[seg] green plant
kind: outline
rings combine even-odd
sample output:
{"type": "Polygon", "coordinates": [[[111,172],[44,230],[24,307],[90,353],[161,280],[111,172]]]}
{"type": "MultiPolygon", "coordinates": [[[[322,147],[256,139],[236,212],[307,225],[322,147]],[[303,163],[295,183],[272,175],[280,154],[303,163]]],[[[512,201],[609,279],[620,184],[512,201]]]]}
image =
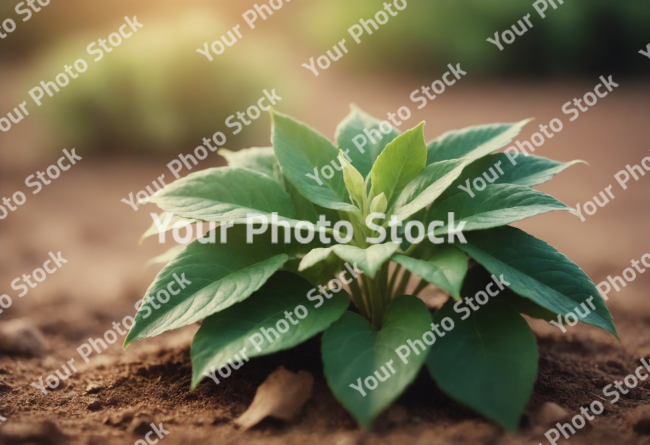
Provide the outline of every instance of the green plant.
{"type": "Polygon", "coordinates": [[[336,137],[339,149],[313,129],[273,111],[273,148],[256,148],[235,152],[221,151],[231,166],[204,170],[174,182],[151,200],[180,220],[231,223],[212,230],[213,244],[200,239],[189,244],[161,271],[148,291],[124,345],[205,319],[192,344],[193,390],[204,377],[222,368],[222,378],[250,358],[292,347],[323,331],[321,353],[325,376],[335,396],[365,428],[407,388],[425,363],[438,386],[448,395],[511,430],[515,430],[536,378],[538,356],[535,337],[520,313],[549,320],[569,313],[591,296],[595,308],[581,320],[617,335],[611,316],[594,285],[581,269],[548,244],[506,224],[542,213],[570,208],[544,193],[531,189],[578,161],[561,163],[534,156],[516,158],[516,165],[504,154],[491,154],[507,145],[528,121],[472,127],[447,133],[425,145],[422,124],[400,135],[394,128],[379,138],[374,130],[387,130],[387,125],[353,107],[350,115],[339,125],[336,137]],[[380,227],[386,229],[389,221],[443,221],[431,229],[436,236],[449,235],[445,244],[434,244],[427,236],[420,243],[368,242],[382,230],[368,225],[366,217],[373,212],[387,214],[380,227]],[[345,235],[335,227],[317,227],[318,233],[309,243],[285,242],[285,230],[305,231],[304,226],[317,223],[322,214],[331,222],[347,221],[353,229],[348,244],[327,244],[320,236],[345,235]],[[431,284],[447,291],[453,300],[432,315],[420,298],[403,295],[412,274],[420,277],[414,296],[431,284]],[[270,229],[247,244],[247,225],[249,212],[269,216],[276,211],[278,234],[275,244],[270,229]],[[364,272],[349,284],[350,297],[344,292],[313,291],[314,286],[327,284],[338,272],[347,270],[346,262],[364,272]],[[191,282],[168,302],[153,309],[148,301],[181,275],[191,282]],[[502,174],[491,176],[494,182],[470,195],[459,188],[496,165],[502,174]],[[262,328],[277,327],[299,304],[308,309],[304,318],[284,322],[285,333],[264,339],[262,328]],[[366,130],[377,137],[360,151],[351,140],[366,130]],[[332,177],[321,176],[320,184],[308,175],[328,164],[337,166],[332,177]],[[460,298],[480,294],[483,288],[491,295],[483,307],[460,298]],[[464,228],[461,237],[446,222],[450,211],[464,228]]]}

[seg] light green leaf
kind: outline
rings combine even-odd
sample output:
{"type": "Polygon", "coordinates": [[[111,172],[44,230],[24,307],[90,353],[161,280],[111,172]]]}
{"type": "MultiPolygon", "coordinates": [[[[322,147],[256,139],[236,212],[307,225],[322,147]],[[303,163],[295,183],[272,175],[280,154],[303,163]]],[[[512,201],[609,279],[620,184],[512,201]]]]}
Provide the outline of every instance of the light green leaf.
{"type": "Polygon", "coordinates": [[[571,208],[545,193],[524,186],[505,184],[488,185],[483,191],[476,191],[474,198],[468,193],[456,194],[441,201],[437,201],[428,213],[425,219],[427,230],[431,221],[441,221],[445,224],[432,230],[435,235],[441,235],[449,232],[448,217],[448,212],[454,212],[455,227],[466,221],[463,232],[485,229],[502,226],[534,216],[548,212],[561,210],[570,212],[571,208]]]}
{"type": "MultiPolygon", "coordinates": [[[[431,329],[431,317],[426,307],[422,301],[412,296],[402,296],[394,299],[387,308],[381,329],[378,333],[366,319],[355,313],[347,312],[323,334],[321,351],[326,379],[335,396],[364,428],[370,429],[373,419],[391,404],[416,377],[427,356],[429,346],[422,341],[423,334],[431,329]],[[405,364],[395,351],[402,346],[401,352],[405,355],[404,349],[408,349],[407,340],[422,342],[425,350],[418,350],[419,355],[411,352],[405,364]],[[369,377],[375,379],[378,384],[374,390],[368,389],[363,382],[369,377]],[[361,384],[365,395],[349,386],[361,384]]],[[[374,386],[373,382],[369,379],[369,385],[374,386]]]]}
{"type": "Polygon", "coordinates": [[[400,193],[423,169],[426,163],[426,146],[424,140],[423,130],[424,122],[399,136],[388,145],[378,157],[371,171],[372,188],[375,196],[384,193],[390,206],[400,193]]]}
{"type": "Polygon", "coordinates": [[[384,194],[382,192],[381,194],[373,198],[373,199],[370,205],[370,213],[379,213],[384,214],[387,208],[388,204],[384,194]]]}
{"type": "Polygon", "coordinates": [[[338,158],[343,168],[344,181],[351,198],[357,202],[358,206],[362,209],[364,204],[365,190],[364,192],[365,184],[364,179],[352,164],[347,160],[342,152],[340,152],[338,158]]]}
{"type": "Polygon", "coordinates": [[[537,373],[538,357],[536,340],[526,321],[512,308],[502,302],[490,301],[462,321],[449,304],[433,314],[434,323],[439,324],[446,316],[454,320],[454,328],[434,343],[427,359],[427,368],[441,390],[454,399],[496,422],[512,432],[516,431],[518,423],[532,392],[537,373]]]}
{"type": "Polygon", "coordinates": [[[456,300],[460,299],[460,292],[468,266],[466,254],[455,247],[450,245],[435,245],[428,243],[422,243],[413,253],[413,258],[400,254],[393,255],[391,260],[402,266],[412,273],[422,278],[429,283],[439,287],[450,293],[456,300]]]}
{"type": "Polygon", "coordinates": [[[379,268],[399,249],[399,245],[392,242],[381,244],[375,244],[365,249],[353,246],[345,245],[336,245],[332,247],[332,250],[338,257],[351,264],[357,263],[357,266],[372,278],[375,276],[379,268]]]}
{"type": "MultiPolygon", "coordinates": [[[[145,301],[135,317],[135,324],[125,339],[125,347],[136,340],[154,336],[191,324],[244,300],[263,285],[287,260],[314,247],[309,245],[293,244],[287,245],[271,243],[271,236],[269,232],[256,238],[253,244],[246,243],[246,225],[237,225],[227,230],[227,243],[221,244],[220,230],[216,229],[216,244],[203,244],[195,241],[186,246],[184,250],[160,272],[145,294],[145,301]]],[[[284,238],[280,228],[279,240],[284,238]]]]}
{"type": "Polygon", "coordinates": [[[422,209],[424,209],[436,199],[444,193],[462,172],[464,168],[472,162],[473,158],[463,158],[459,159],[439,162],[429,165],[414,179],[402,190],[395,203],[393,214],[399,221],[405,220],[422,209]]]}
{"type": "Polygon", "coordinates": [[[242,149],[235,152],[222,148],[217,152],[226,159],[230,168],[245,168],[265,174],[274,179],[283,187],[283,176],[281,170],[274,153],[273,147],[252,147],[254,148],[242,149]]]}
{"type": "Polygon", "coordinates": [[[460,130],[449,131],[427,144],[427,165],[437,162],[465,157],[478,158],[502,148],[511,142],[520,132],[523,127],[533,119],[528,119],[515,123],[500,123],[468,127],[460,130]]]}
{"type": "Polygon", "coordinates": [[[351,105],[351,111],[347,117],[338,125],[336,132],[336,140],[340,149],[344,151],[348,150],[348,156],[352,159],[352,163],[364,177],[368,176],[377,158],[388,144],[401,134],[386,122],[381,128],[389,132],[386,134],[380,131],[381,121],[364,112],[354,105],[351,105]],[[360,135],[357,141],[362,146],[360,150],[353,141],[360,135]],[[374,141],[367,136],[364,129],[373,137],[374,141]],[[367,145],[363,145],[365,140],[367,145]]]}
{"type": "Polygon", "coordinates": [[[275,180],[268,176],[248,169],[221,167],[208,169],[193,173],[170,184],[151,200],[164,210],[184,218],[190,218],[215,222],[223,222],[246,223],[247,214],[251,213],[269,215],[273,212],[277,212],[280,219],[291,219],[295,217],[295,209],[290,197],[275,180]]]}
{"type": "Polygon", "coordinates": [[[326,260],[333,255],[333,247],[326,248],[316,248],[312,250],[306,255],[304,257],[300,263],[298,271],[303,271],[307,269],[312,267],[318,263],[326,260]]]}
{"type": "Polygon", "coordinates": [[[580,321],[600,327],[618,337],[611,315],[594,284],[582,270],[565,256],[546,243],[518,229],[508,226],[466,233],[467,244],[455,243],[456,247],[464,251],[494,275],[504,277],[512,291],[531,300],[546,309],[556,314],[566,315],[591,297],[596,308],[580,321]]]}
{"type": "Polygon", "coordinates": [[[272,112],[273,130],[272,139],[276,156],[284,174],[303,196],[312,202],[326,208],[351,212],[357,210],[350,202],[348,193],[341,172],[337,171],[331,163],[338,163],[338,151],[329,140],[311,128],[286,116],[276,112],[272,112]],[[328,165],[334,174],[329,179],[323,176],[321,169],[328,165]]]}
{"type": "Polygon", "coordinates": [[[547,182],[560,172],[576,164],[585,162],[579,160],[563,163],[541,157],[520,155],[515,159],[516,165],[512,163],[504,152],[486,156],[473,162],[465,168],[462,173],[445,192],[440,199],[461,193],[468,193],[464,190],[469,188],[473,193],[477,192],[474,182],[480,187],[485,184],[510,184],[531,187],[547,182]]]}
{"type": "MultiPolygon", "coordinates": [[[[326,299],[322,305],[317,308],[306,296],[312,289],[311,284],[302,278],[287,272],[280,272],[272,276],[266,284],[244,301],[212,315],[205,320],[194,337],[191,349],[192,365],[192,391],[206,375],[217,371],[221,365],[231,364],[231,372],[237,372],[233,367],[246,363],[250,358],[269,354],[294,347],[326,329],[344,314],[350,303],[349,296],[345,291],[333,294],[332,299],[326,299]],[[266,330],[272,342],[261,333],[262,327],[266,330]],[[276,331],[279,337],[274,336],[272,329],[276,331]],[[298,311],[294,310],[299,306],[303,306],[298,311]],[[290,313],[288,318],[284,312],[290,313]],[[240,352],[245,349],[244,355],[240,352]]],[[[222,379],[218,373],[214,377],[222,379]]]]}
{"type": "Polygon", "coordinates": [[[196,220],[184,218],[180,217],[176,215],[172,215],[168,222],[166,226],[165,225],[165,221],[168,217],[169,213],[167,212],[162,212],[159,216],[158,214],[159,223],[154,222],[151,226],[142,236],[139,242],[141,245],[148,237],[160,234],[161,233],[170,231],[174,229],[174,225],[178,222],[184,221],[188,223],[188,224],[192,224],[196,222],[196,220]],[[159,225],[166,228],[160,230],[159,225]]]}

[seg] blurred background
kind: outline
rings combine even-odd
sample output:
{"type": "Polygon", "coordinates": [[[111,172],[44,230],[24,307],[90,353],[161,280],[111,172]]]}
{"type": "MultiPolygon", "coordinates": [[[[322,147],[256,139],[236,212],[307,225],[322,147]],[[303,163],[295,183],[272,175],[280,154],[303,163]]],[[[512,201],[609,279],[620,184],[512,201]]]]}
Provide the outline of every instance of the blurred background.
{"type": "MultiPolygon", "coordinates": [[[[187,154],[218,130],[226,134],[228,150],[270,145],[270,119],[264,114],[236,136],[224,123],[227,117],[256,103],[265,88],[283,98],[275,108],[313,126],[333,141],[336,124],[346,116],[351,102],[379,118],[406,105],[414,113],[402,131],[425,119],[428,141],[446,131],[472,125],[536,117],[519,138],[526,141],[539,125],[560,117],[565,129],[534,153],[562,161],[582,159],[590,163],[576,165],[539,188],[575,208],[612,184],[616,199],[583,222],[568,213],[554,212],[516,225],[553,245],[583,268],[596,283],[620,272],[650,250],[650,175],[631,182],[624,192],[613,177],[628,164],[639,164],[650,148],[650,59],[639,54],[650,42],[650,3],[646,0],[569,0],[541,20],[528,0],[408,1],[408,7],[357,46],[346,29],[382,9],[383,0],[285,0],[283,7],[251,30],[240,16],[262,0],[225,1],[169,0],[109,1],[53,0],[26,23],[13,11],[17,1],[0,1],[0,22],[11,17],[18,27],[0,42],[0,118],[26,100],[30,115],[7,132],[0,132],[0,198],[23,190],[28,201],[0,223],[0,293],[13,297],[13,306],[0,315],[0,323],[24,316],[45,334],[53,352],[44,359],[31,360],[19,374],[32,381],[76,355],[75,348],[90,335],[97,336],[133,310],[160,267],[143,268],[144,262],[174,245],[169,236],[163,247],[153,237],[138,247],[139,236],[151,225],[152,204],[135,211],[120,200],[143,189],[163,173],[171,180],[166,164],[181,154],[187,154]],[[27,93],[43,80],[49,81],[80,57],[88,61],[89,69],[38,108],[27,93]],[[60,252],[69,263],[20,300],[10,281],[41,266],[50,251],[60,252]],[[63,148],[73,149],[84,158],[35,196],[24,184],[25,178],[57,161],[63,148]],[[409,98],[411,92],[442,77],[448,64],[459,64],[469,74],[421,110],[409,98]],[[621,86],[572,123],[562,111],[562,105],[593,90],[600,76],[610,77],[621,86]],[[97,63],[85,50],[90,43],[117,31],[128,15],[145,26],[97,63]],[[324,54],[345,37],[349,53],[317,77],[300,65],[324,54]],[[534,27],[502,51],[485,40],[515,24],[529,13],[534,27]],[[218,39],[239,23],[243,38],[211,62],[195,50],[218,39]]],[[[638,322],[647,324],[649,274],[641,275],[608,302],[617,321],[634,320],[618,327],[625,347],[638,335],[638,322]]],[[[90,365],[110,364],[172,339],[176,332],[135,344],[124,353],[117,344],[90,365]]],[[[213,153],[192,171],[225,164],[223,157],[213,153]]],[[[578,326],[576,331],[591,336],[595,329],[578,326]]],[[[601,336],[598,340],[619,347],[613,340],[601,336]]],[[[192,335],[184,336],[181,343],[186,347],[192,335]]]]}

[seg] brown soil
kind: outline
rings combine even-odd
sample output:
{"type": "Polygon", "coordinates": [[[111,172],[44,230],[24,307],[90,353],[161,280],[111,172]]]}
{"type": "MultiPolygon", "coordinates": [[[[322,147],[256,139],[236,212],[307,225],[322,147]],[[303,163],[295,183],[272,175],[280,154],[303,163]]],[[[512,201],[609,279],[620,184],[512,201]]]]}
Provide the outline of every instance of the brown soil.
{"type": "MultiPolygon", "coordinates": [[[[147,206],[136,213],[119,200],[142,188],[166,170],[167,159],[146,163],[129,159],[85,160],[37,195],[29,195],[27,204],[1,222],[0,291],[14,297],[13,306],[0,315],[0,322],[24,317],[43,331],[51,351],[41,358],[5,354],[0,357],[0,415],[9,419],[0,426],[0,443],[132,444],[149,430],[148,423],[161,421],[170,433],[164,440],[164,445],[201,443],[342,444],[547,444],[542,427],[537,424],[537,414],[543,402],[555,402],[576,415],[581,407],[602,398],[602,387],[631,373],[639,366],[639,357],[650,357],[650,307],[647,292],[650,274],[641,275],[620,292],[611,292],[609,304],[622,340],[620,345],[613,337],[593,327],[579,325],[565,334],[543,322],[531,321],[540,345],[539,377],[518,434],[511,435],[443,395],[424,372],[392,408],[377,420],[373,432],[363,432],[334,398],[323,379],[317,338],[289,351],[252,361],[216,387],[208,378],[193,394],[189,389],[191,369],[189,347],[196,325],[136,343],[122,352],[121,339],[84,365],[75,349],[90,338],[96,338],[134,311],[133,307],[155,275],[156,267],[144,269],[141,264],[167,248],[151,240],[139,248],[136,241],[151,222],[147,206]],[[315,374],[314,394],[295,423],[266,420],[249,431],[238,430],[231,421],[245,411],[253,399],[257,387],[280,364],[293,371],[304,369],[315,374]],[[60,252],[69,263],[21,299],[8,285],[14,278],[43,264],[49,251],[60,252]],[[46,397],[29,384],[49,375],[73,357],[79,371],[46,397]]],[[[573,124],[561,112],[561,104],[594,86],[580,85],[569,87],[518,87],[458,90],[415,117],[429,120],[427,136],[469,124],[538,116],[537,123],[546,123],[554,117],[564,117],[565,130],[537,152],[541,155],[562,160],[585,158],[592,167],[576,166],[542,188],[570,205],[587,200],[612,183],[616,199],[584,223],[567,214],[544,215],[518,225],[554,245],[582,267],[596,283],[613,274],[617,274],[650,250],[648,235],[650,174],[623,192],[612,176],[628,163],[638,163],[647,153],[648,90],[638,87],[622,88],[573,124]]],[[[650,379],[611,406],[605,401],[606,411],[569,441],[573,444],[650,444],[650,437],[635,433],[627,420],[638,406],[650,405],[650,379]]],[[[22,183],[30,171],[4,171],[0,180],[1,196],[26,187],[22,183]]],[[[411,84],[369,110],[394,110],[407,102],[411,84]]],[[[302,116],[330,136],[336,119],[302,116]]],[[[349,85],[338,85],[346,101],[353,97],[349,85]]],[[[342,102],[325,106],[345,114],[342,102]]]]}

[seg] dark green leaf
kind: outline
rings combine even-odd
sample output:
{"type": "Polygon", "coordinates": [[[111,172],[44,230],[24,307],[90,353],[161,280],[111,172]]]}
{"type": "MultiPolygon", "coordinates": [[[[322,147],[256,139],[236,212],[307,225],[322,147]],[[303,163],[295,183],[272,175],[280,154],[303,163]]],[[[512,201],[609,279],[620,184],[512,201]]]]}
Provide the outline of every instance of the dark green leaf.
{"type": "MultiPolygon", "coordinates": [[[[268,232],[255,238],[255,243],[250,244],[246,242],[246,225],[237,225],[227,230],[227,243],[221,244],[220,230],[216,229],[216,244],[202,244],[197,241],[192,242],[161,271],[147,291],[145,297],[145,301],[135,317],[135,324],[126,337],[125,346],[139,339],[156,336],[164,332],[191,324],[244,300],[263,285],[288,259],[310,250],[313,246],[297,244],[285,245],[271,243],[271,234],[268,232]],[[161,292],[162,301],[155,297],[161,292]],[[170,295],[171,291],[178,292],[178,295],[170,295]],[[168,295],[169,301],[162,303],[168,295]],[[190,284],[184,282],[183,276],[190,284]]],[[[278,237],[282,240],[282,228],[278,237]]]]}
{"type": "MultiPolygon", "coordinates": [[[[387,308],[381,331],[377,332],[366,319],[355,313],[347,312],[323,334],[321,351],[326,379],[335,396],[364,428],[370,429],[373,419],[391,404],[415,378],[425,360],[429,347],[422,340],[423,334],[431,329],[431,317],[426,307],[422,301],[412,296],[402,296],[394,299],[387,308]],[[408,349],[407,340],[422,342],[425,351],[418,350],[419,356],[412,352],[406,358],[406,365],[395,351],[404,345],[401,351],[405,355],[404,349],[408,349]],[[373,377],[378,384],[374,390],[369,390],[363,382],[369,377],[373,377]],[[365,395],[349,385],[360,385],[365,395]],[[377,375],[386,381],[380,382],[377,375]]],[[[374,386],[371,379],[369,385],[374,386]]]]}
{"type": "Polygon", "coordinates": [[[334,168],[331,162],[336,162],[340,169],[340,164],[337,158],[338,151],[329,140],[311,128],[284,115],[272,112],[273,130],[272,139],[276,156],[284,174],[303,196],[312,202],[326,208],[353,212],[357,209],[351,204],[347,190],[345,186],[342,173],[334,168]],[[323,176],[321,169],[327,165],[333,172],[332,177],[328,179],[323,176]],[[317,178],[308,177],[307,174],[317,178]]]}
{"type": "Polygon", "coordinates": [[[455,243],[456,247],[464,251],[493,274],[497,276],[503,275],[514,292],[533,301],[547,310],[564,316],[592,297],[596,310],[591,311],[582,321],[602,328],[618,337],[611,315],[594,284],[582,270],[565,256],[546,243],[516,228],[505,226],[466,234],[467,244],[455,243]]]}
{"type": "MultiPolygon", "coordinates": [[[[194,338],[191,349],[192,363],[192,391],[205,376],[204,372],[210,374],[229,362],[235,366],[247,361],[241,351],[249,358],[269,354],[294,347],[324,330],[341,317],[349,305],[349,297],[345,291],[333,294],[333,297],[317,308],[307,297],[313,286],[300,277],[287,272],[278,272],[268,282],[246,300],[208,317],[203,323],[194,338]],[[271,341],[261,331],[262,327],[266,330],[271,341]],[[303,306],[304,312],[302,308],[295,312],[297,306],[303,306]],[[276,331],[279,337],[273,334],[272,329],[276,331]]],[[[221,379],[220,375],[216,373],[215,378],[221,379]]]]}
{"type": "Polygon", "coordinates": [[[400,254],[393,255],[391,260],[402,266],[411,272],[422,278],[429,283],[439,287],[450,293],[456,299],[460,299],[460,292],[468,266],[466,254],[455,247],[450,245],[434,245],[430,243],[422,243],[413,253],[413,258],[400,254]]]}
{"type": "Polygon", "coordinates": [[[474,198],[468,193],[456,194],[441,201],[437,201],[435,206],[431,208],[425,219],[426,226],[433,221],[441,221],[445,223],[432,231],[436,235],[449,233],[448,212],[454,212],[455,223],[457,227],[462,221],[466,222],[463,232],[502,226],[541,214],[559,210],[570,211],[571,208],[545,193],[523,186],[507,184],[488,185],[483,191],[476,191],[474,198]]]}
{"type": "MultiPolygon", "coordinates": [[[[344,151],[349,150],[348,154],[357,170],[366,178],[369,174],[378,156],[384,150],[385,146],[399,136],[399,131],[390,126],[390,132],[385,134],[379,130],[381,121],[364,112],[354,105],[352,105],[350,114],[341,122],[337,128],[336,135],[336,140],[340,149],[344,151]],[[360,149],[354,144],[353,139],[361,134],[367,141],[367,144],[360,149]],[[363,131],[367,130],[373,138],[374,142],[363,131]]],[[[357,143],[362,144],[362,138],[359,138],[357,143]]],[[[384,124],[383,128],[387,130],[388,126],[384,124]]]]}
{"type": "Polygon", "coordinates": [[[427,358],[427,366],[431,375],[441,389],[454,399],[470,407],[486,417],[500,424],[510,431],[515,431],[521,416],[532,392],[537,372],[538,356],[536,340],[526,321],[513,309],[504,303],[496,301],[490,301],[463,321],[455,314],[451,305],[447,305],[433,315],[434,323],[439,324],[444,318],[449,317],[454,321],[454,328],[446,333],[444,337],[437,338],[427,358]]]}

